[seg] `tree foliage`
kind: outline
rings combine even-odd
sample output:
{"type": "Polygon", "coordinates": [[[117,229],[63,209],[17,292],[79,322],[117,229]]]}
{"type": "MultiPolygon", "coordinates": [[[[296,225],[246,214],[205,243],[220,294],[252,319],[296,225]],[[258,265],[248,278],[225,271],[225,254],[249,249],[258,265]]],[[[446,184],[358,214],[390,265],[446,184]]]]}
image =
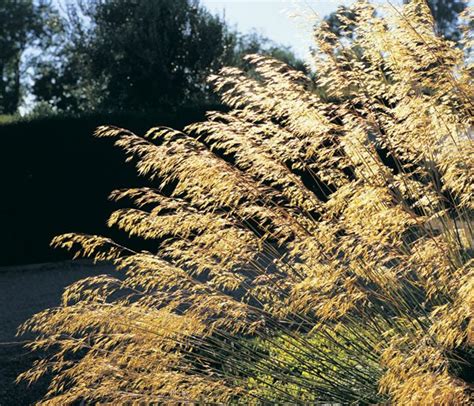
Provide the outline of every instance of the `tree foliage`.
{"type": "MultiPolygon", "coordinates": [[[[159,108],[171,108],[179,105],[214,100],[206,81],[207,76],[225,65],[241,64],[241,55],[251,48],[269,53],[275,52],[277,48],[259,36],[242,36],[230,30],[224,21],[210,13],[195,0],[166,0],[158,1],[136,0],[102,1],[95,0],[84,2],[70,2],[64,37],[61,41],[65,44],[54,58],[39,67],[33,90],[38,99],[47,101],[61,110],[151,110],[159,108]]],[[[292,57],[289,49],[284,51],[288,57],[292,57]]]]}
{"type": "Polygon", "coordinates": [[[19,0],[0,0],[0,114],[11,114],[16,113],[21,100],[22,85],[21,81],[28,66],[24,60],[26,48],[42,45],[47,47],[47,41],[57,29],[58,19],[51,6],[47,1],[19,0]]]}

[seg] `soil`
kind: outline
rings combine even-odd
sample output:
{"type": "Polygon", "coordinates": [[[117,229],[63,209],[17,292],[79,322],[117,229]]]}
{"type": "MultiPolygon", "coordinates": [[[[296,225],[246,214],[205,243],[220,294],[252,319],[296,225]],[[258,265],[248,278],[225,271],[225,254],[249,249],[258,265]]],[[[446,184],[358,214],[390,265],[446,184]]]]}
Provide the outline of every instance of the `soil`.
{"type": "Polygon", "coordinates": [[[24,406],[33,404],[43,396],[47,387],[47,378],[29,386],[25,383],[14,383],[18,374],[28,369],[36,359],[40,358],[41,354],[31,352],[23,346],[33,337],[29,336],[16,337],[16,331],[18,326],[36,313],[48,308],[54,307],[60,304],[61,295],[65,287],[84,277],[112,273],[113,267],[107,264],[94,265],[91,261],[68,261],[64,262],[8,267],[0,267],[0,406],[24,406]]]}

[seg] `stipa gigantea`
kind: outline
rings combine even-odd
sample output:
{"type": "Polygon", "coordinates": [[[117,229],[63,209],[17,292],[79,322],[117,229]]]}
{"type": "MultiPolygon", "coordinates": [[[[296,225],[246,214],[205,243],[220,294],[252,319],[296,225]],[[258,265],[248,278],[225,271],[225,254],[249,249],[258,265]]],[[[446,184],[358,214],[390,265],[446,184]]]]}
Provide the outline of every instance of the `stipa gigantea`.
{"type": "Polygon", "coordinates": [[[40,334],[31,347],[49,349],[52,355],[20,376],[31,381],[50,371],[54,376],[44,403],[63,405],[79,401],[120,404],[177,403],[312,403],[316,402],[422,404],[468,404],[472,399],[473,288],[473,204],[474,171],[472,67],[466,63],[462,50],[433,34],[433,23],[426,4],[416,0],[401,8],[377,14],[369,3],[357,2],[353,8],[356,18],[352,43],[343,43],[322,24],[315,32],[317,87],[324,90],[315,95],[312,80],[275,60],[255,55],[247,57],[255,71],[251,78],[235,68],[226,68],[210,80],[232,111],[209,113],[207,122],[194,124],[182,132],[166,128],[153,128],[143,137],[116,127],[100,127],[96,136],[117,138],[116,144],[137,162],[138,173],[151,179],[152,187],[114,191],[112,199],[131,199],[136,207],[113,212],[108,223],[132,235],[156,242],[156,250],[137,252],[103,237],[69,234],[55,238],[52,245],[75,250],[80,255],[113,262],[127,277],[101,276],[80,281],[66,289],[61,307],[38,314],[22,327],[40,334]]]}

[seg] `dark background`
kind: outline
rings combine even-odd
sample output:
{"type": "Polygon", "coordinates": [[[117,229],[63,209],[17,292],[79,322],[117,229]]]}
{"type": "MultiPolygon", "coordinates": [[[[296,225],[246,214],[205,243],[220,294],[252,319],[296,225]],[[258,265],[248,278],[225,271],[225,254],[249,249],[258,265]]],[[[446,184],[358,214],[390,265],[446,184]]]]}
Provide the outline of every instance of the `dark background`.
{"type": "Polygon", "coordinates": [[[113,139],[93,137],[93,133],[96,127],[103,124],[111,124],[129,129],[142,135],[152,126],[163,125],[181,129],[186,125],[204,119],[205,112],[221,106],[207,106],[182,108],[175,113],[95,115],[48,118],[0,125],[1,148],[0,171],[1,196],[0,201],[1,246],[0,265],[8,265],[57,261],[70,258],[71,254],[63,250],[49,248],[52,237],[62,233],[73,232],[104,235],[120,238],[119,232],[107,228],[106,223],[108,217],[117,204],[108,201],[108,195],[114,189],[151,185],[149,181],[137,176],[133,164],[124,162],[125,154],[118,148],[113,146],[113,139]]]}

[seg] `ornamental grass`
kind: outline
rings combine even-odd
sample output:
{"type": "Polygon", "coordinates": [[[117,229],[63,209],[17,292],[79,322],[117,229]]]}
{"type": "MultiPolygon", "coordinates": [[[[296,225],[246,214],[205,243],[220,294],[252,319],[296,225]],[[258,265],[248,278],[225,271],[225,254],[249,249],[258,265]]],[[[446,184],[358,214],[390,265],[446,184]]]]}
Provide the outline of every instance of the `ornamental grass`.
{"type": "Polygon", "coordinates": [[[43,404],[182,404],[186,403],[303,404],[319,403],[460,405],[473,403],[472,371],[474,334],[472,316],[474,304],[473,252],[474,169],[472,60],[465,55],[472,44],[468,34],[462,48],[434,34],[433,20],[425,2],[417,0],[397,9],[389,4],[382,10],[362,0],[352,5],[356,22],[341,20],[354,29],[351,41],[334,35],[323,22],[315,29],[313,61],[317,78],[312,79],[271,58],[250,54],[251,74],[227,67],[209,80],[230,111],[208,113],[207,121],[191,125],[182,132],[167,128],[152,128],[143,136],[110,125],[96,129],[97,137],[113,137],[142,175],[150,179],[149,187],[113,191],[111,199],[130,203],[130,208],[116,210],[107,223],[147,243],[152,250],[138,251],[101,236],[69,234],[56,237],[51,244],[74,251],[76,256],[114,262],[118,274],[87,278],[65,289],[61,306],[36,315],[20,329],[38,334],[31,348],[47,350],[49,355],[19,377],[31,382],[48,373],[53,377],[43,404]]]}

